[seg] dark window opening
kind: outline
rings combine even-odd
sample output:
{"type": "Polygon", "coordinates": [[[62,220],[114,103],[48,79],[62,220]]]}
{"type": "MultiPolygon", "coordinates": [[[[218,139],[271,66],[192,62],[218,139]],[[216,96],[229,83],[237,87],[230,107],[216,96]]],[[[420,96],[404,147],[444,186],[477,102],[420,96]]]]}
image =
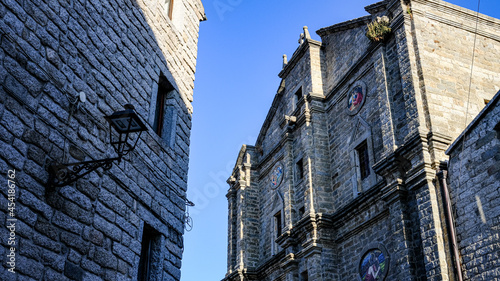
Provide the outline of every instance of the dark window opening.
{"type": "Polygon", "coordinates": [[[302,271],[300,278],[301,276],[300,280],[303,281],[308,281],[308,273],[309,272],[305,271],[303,273],[302,271]]]}
{"type": "Polygon", "coordinates": [[[154,131],[161,137],[165,119],[165,107],[166,101],[170,92],[174,90],[174,88],[162,74],[159,79],[157,96],[155,112],[155,117],[153,127],[154,131]]]}
{"type": "Polygon", "coordinates": [[[177,117],[177,113],[175,95],[175,89],[162,74],[159,79],[158,86],[158,90],[156,102],[155,112],[155,116],[153,124],[153,128],[157,135],[161,137],[165,143],[170,147],[174,147],[176,138],[177,117]]]}
{"type": "Polygon", "coordinates": [[[161,263],[160,256],[161,247],[160,243],[161,239],[161,234],[150,226],[146,224],[144,224],[142,239],[141,250],[138,273],[138,281],[149,281],[153,272],[156,272],[161,263]]]}
{"type": "Polygon", "coordinates": [[[305,212],[305,207],[304,206],[300,208],[299,209],[299,217],[302,218],[305,212]]]}
{"type": "Polygon", "coordinates": [[[273,217],[275,217],[276,229],[276,237],[277,237],[281,236],[282,232],[282,227],[281,212],[279,212],[273,217]]]}
{"type": "Polygon", "coordinates": [[[303,178],[304,172],[303,163],[303,159],[300,159],[296,164],[296,174],[297,180],[301,180],[303,178]]]}
{"type": "Polygon", "coordinates": [[[362,180],[366,178],[370,175],[369,159],[367,143],[365,140],[357,149],[358,159],[359,159],[359,163],[361,178],[362,180]]]}
{"type": "Polygon", "coordinates": [[[295,98],[297,105],[302,97],[302,87],[300,87],[295,94],[295,98]]]}
{"type": "Polygon", "coordinates": [[[498,122],[495,126],[494,128],[496,132],[497,138],[500,139],[500,122],[498,122]]]}

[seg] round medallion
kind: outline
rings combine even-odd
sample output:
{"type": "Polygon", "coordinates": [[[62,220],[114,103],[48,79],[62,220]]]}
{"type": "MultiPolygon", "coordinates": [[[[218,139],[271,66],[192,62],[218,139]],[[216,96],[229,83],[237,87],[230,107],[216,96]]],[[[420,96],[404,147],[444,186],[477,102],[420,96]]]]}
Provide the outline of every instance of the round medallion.
{"type": "Polygon", "coordinates": [[[366,88],[363,82],[359,81],[354,84],[354,85],[348,93],[347,98],[347,113],[351,115],[357,114],[356,113],[360,110],[364,103],[366,98],[366,88]]]}
{"type": "Polygon", "coordinates": [[[281,163],[278,163],[274,168],[271,173],[271,188],[276,189],[281,183],[283,179],[284,173],[283,167],[281,163]]]}
{"type": "Polygon", "coordinates": [[[360,263],[360,277],[362,281],[380,281],[384,279],[386,275],[388,267],[387,257],[383,250],[376,248],[372,249],[365,253],[360,263]]]}

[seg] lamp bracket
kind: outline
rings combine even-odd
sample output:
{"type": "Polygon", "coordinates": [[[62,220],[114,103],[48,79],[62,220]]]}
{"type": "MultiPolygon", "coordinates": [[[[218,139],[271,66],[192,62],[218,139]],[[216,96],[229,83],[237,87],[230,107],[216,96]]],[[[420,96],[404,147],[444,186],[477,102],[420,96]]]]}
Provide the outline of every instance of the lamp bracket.
{"type": "Polygon", "coordinates": [[[116,157],[114,158],[108,158],[99,160],[95,160],[87,161],[65,164],[57,164],[55,163],[49,166],[48,170],[49,172],[49,177],[48,186],[52,188],[65,186],[79,179],[93,171],[103,166],[103,170],[108,170],[112,167],[113,161],[121,161],[121,157],[116,157]]]}

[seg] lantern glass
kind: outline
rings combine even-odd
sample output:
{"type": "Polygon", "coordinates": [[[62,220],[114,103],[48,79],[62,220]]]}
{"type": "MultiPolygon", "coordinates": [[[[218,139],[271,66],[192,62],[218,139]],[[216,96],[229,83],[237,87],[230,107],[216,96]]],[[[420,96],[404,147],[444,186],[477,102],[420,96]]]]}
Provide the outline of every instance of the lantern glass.
{"type": "Polygon", "coordinates": [[[135,111],[133,105],[127,104],[125,106],[125,110],[116,112],[109,116],[105,117],[111,125],[119,134],[143,131],[148,130],[144,124],[135,111]]]}
{"type": "Polygon", "coordinates": [[[129,134],[135,132],[143,133],[141,132],[148,130],[142,121],[135,111],[133,105],[128,104],[124,106],[125,110],[116,112],[109,116],[105,117],[109,124],[118,132],[119,136],[116,142],[112,140],[112,133],[110,129],[110,142],[120,157],[127,154],[134,149],[136,144],[139,138],[138,136],[134,145],[126,144],[129,138],[129,134]]]}

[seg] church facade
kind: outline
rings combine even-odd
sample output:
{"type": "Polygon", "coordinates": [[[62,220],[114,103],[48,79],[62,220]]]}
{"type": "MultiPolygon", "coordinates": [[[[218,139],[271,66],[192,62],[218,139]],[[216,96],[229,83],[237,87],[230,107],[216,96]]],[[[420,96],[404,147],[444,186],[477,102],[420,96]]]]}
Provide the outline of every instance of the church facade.
{"type": "MultiPolygon", "coordinates": [[[[232,174],[228,181],[228,258],[226,280],[431,280],[460,280],[459,275],[473,281],[478,269],[464,264],[479,262],[466,244],[475,239],[486,239],[495,247],[485,248],[485,256],[498,257],[498,238],[478,237],[474,230],[463,232],[463,224],[456,227],[453,218],[458,221],[476,219],[472,213],[452,212],[462,198],[451,191],[451,204],[441,177],[449,157],[444,153],[465,127],[485,106],[500,88],[498,73],[500,66],[500,20],[483,15],[439,0],[387,0],[364,7],[370,15],[317,30],[322,42],[312,40],[305,26],[300,45],[279,74],[281,82],[255,145],[244,145],[240,151],[232,174]],[[475,44],[476,49],[469,97],[472,51],[475,44]]],[[[499,265],[492,262],[489,269],[494,278],[477,280],[495,280],[499,265]]],[[[498,197],[487,196],[498,203],[498,197]]]]}

